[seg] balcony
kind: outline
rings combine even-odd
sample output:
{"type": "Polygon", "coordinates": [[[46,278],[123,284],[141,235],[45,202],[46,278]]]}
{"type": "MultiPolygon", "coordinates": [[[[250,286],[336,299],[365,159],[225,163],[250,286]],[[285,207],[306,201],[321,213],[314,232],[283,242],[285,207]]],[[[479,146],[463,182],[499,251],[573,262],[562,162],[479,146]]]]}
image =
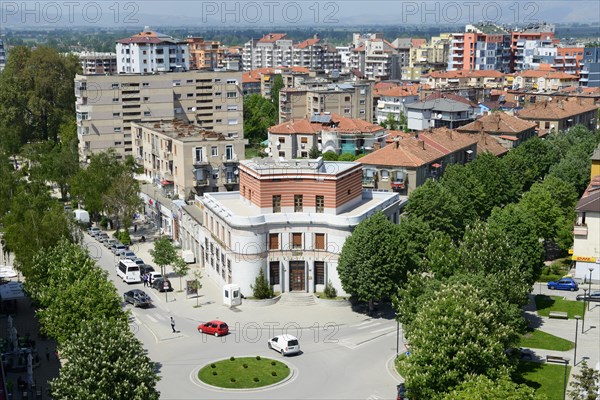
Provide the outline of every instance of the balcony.
{"type": "Polygon", "coordinates": [[[575,236],[587,236],[588,232],[588,228],[587,225],[583,224],[584,225],[575,225],[574,228],[573,232],[575,236]]]}
{"type": "Polygon", "coordinates": [[[369,178],[363,177],[362,184],[363,188],[375,188],[375,179],[373,178],[369,178]]]}
{"type": "Polygon", "coordinates": [[[203,187],[208,186],[209,183],[207,178],[203,178],[205,179],[194,179],[193,182],[194,186],[197,187],[203,187]]]}

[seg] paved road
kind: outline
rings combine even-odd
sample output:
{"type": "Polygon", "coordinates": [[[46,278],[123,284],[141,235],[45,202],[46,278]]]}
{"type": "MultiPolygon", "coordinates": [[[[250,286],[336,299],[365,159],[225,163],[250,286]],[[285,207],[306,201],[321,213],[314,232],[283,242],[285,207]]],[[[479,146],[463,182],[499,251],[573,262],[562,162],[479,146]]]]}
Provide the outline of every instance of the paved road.
{"type": "MultiPolygon", "coordinates": [[[[395,388],[398,378],[385,363],[396,354],[396,321],[382,318],[370,318],[345,308],[318,306],[299,307],[278,305],[266,307],[241,307],[230,309],[219,304],[220,291],[209,279],[204,279],[200,299],[187,299],[184,293],[172,292],[167,295],[148,288],[144,290],[154,299],[154,306],[147,309],[140,309],[124,304],[131,312],[130,324],[137,337],[142,341],[151,359],[159,364],[161,379],[157,386],[161,393],[161,399],[300,399],[395,399],[395,388]],[[211,389],[201,384],[195,377],[200,367],[214,360],[245,355],[259,355],[285,360],[293,370],[293,377],[278,387],[248,392],[234,392],[211,389]],[[267,348],[268,337],[285,332],[299,336],[302,354],[286,358],[267,348]],[[198,333],[196,328],[200,322],[216,318],[223,319],[230,325],[231,331],[227,337],[219,338],[198,333]],[[172,333],[169,320],[173,315],[178,333],[172,333]],[[197,301],[202,307],[196,308],[197,301]]],[[[119,293],[135,287],[144,289],[142,284],[128,285],[115,276],[116,258],[98,242],[86,235],[85,244],[101,267],[107,270],[119,293]]],[[[147,243],[132,248],[148,262],[147,249],[152,246],[147,243]]],[[[179,278],[174,278],[171,283],[179,290],[179,278]]]]}

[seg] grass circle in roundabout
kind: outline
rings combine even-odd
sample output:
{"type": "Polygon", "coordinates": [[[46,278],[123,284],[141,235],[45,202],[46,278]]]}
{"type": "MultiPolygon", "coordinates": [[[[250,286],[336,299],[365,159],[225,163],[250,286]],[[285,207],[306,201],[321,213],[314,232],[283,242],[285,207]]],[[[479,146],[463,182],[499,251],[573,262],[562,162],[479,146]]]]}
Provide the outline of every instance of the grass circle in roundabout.
{"type": "Polygon", "coordinates": [[[258,388],[275,384],[283,380],[289,376],[291,372],[290,368],[284,363],[273,359],[258,356],[254,357],[231,358],[211,363],[201,368],[198,374],[199,380],[206,384],[217,387],[231,389],[247,389],[258,388]]]}

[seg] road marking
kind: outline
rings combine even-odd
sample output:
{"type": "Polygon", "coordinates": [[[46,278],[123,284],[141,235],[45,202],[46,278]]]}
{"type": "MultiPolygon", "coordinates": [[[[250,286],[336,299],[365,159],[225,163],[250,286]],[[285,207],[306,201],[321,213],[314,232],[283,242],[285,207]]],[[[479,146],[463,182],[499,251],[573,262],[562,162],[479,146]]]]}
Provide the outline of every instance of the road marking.
{"type": "Polygon", "coordinates": [[[167,319],[161,314],[155,314],[157,319],[162,320],[160,321],[164,321],[167,319]]]}
{"type": "Polygon", "coordinates": [[[379,329],[371,332],[371,333],[375,333],[382,332],[393,328],[391,327],[387,327],[385,328],[379,329]]]}
{"type": "Polygon", "coordinates": [[[350,326],[352,327],[356,327],[361,326],[363,325],[372,323],[374,321],[369,320],[367,321],[365,321],[361,323],[353,325],[350,326]]]}
{"type": "Polygon", "coordinates": [[[370,325],[356,328],[358,330],[371,328],[381,324],[380,322],[376,322],[371,324],[370,325]]]}
{"type": "Polygon", "coordinates": [[[149,315],[147,315],[147,318],[153,322],[156,323],[158,322],[156,319],[149,315]]]}

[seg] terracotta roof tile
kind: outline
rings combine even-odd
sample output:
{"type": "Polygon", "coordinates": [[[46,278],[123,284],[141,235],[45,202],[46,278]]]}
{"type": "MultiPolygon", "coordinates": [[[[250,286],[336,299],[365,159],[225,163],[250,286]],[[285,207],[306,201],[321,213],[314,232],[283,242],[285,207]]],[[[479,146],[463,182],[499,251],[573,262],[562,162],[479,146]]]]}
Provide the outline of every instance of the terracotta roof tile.
{"type": "Polygon", "coordinates": [[[561,98],[555,100],[538,102],[518,112],[517,117],[524,119],[531,119],[535,120],[539,119],[552,120],[561,119],[592,111],[597,110],[598,106],[594,104],[593,99],[578,97],[569,97],[561,99],[561,98]]]}
{"type": "Polygon", "coordinates": [[[563,72],[552,71],[542,70],[528,70],[516,73],[515,72],[515,76],[519,76],[525,78],[540,78],[551,79],[572,80],[578,80],[577,76],[568,74],[563,72]]]}
{"type": "Polygon", "coordinates": [[[477,154],[482,154],[486,152],[492,153],[496,156],[500,156],[508,153],[508,149],[503,146],[492,136],[485,133],[477,135],[479,138],[477,145],[477,154]]]}
{"type": "Polygon", "coordinates": [[[471,77],[476,78],[481,78],[485,77],[496,78],[501,78],[505,76],[505,74],[499,71],[493,70],[454,70],[450,71],[434,71],[424,76],[439,79],[446,79],[469,78],[471,77]]]}
{"type": "MultiPolygon", "coordinates": [[[[335,124],[334,127],[329,124],[310,122],[310,116],[300,120],[287,122],[270,127],[269,132],[273,134],[316,134],[322,131],[333,131],[343,133],[372,133],[385,130],[382,126],[370,123],[361,119],[350,118],[341,116],[331,112],[331,122],[335,124]]],[[[321,115],[326,115],[322,113],[321,115]]]]}
{"type": "Polygon", "coordinates": [[[418,95],[420,86],[418,85],[413,85],[411,86],[397,86],[379,90],[378,93],[379,96],[398,97],[402,97],[413,96],[418,95]]]}
{"type": "Polygon", "coordinates": [[[303,49],[314,45],[320,41],[321,40],[317,38],[313,38],[311,39],[307,39],[302,42],[295,45],[294,47],[298,49],[303,49]]]}
{"type": "Polygon", "coordinates": [[[257,42],[262,43],[273,43],[286,37],[288,35],[284,33],[270,33],[265,35],[257,42]]]}
{"type": "Polygon", "coordinates": [[[503,112],[493,112],[457,129],[459,132],[472,133],[478,133],[482,131],[491,134],[516,134],[527,131],[536,127],[536,122],[527,121],[503,112]]]}

